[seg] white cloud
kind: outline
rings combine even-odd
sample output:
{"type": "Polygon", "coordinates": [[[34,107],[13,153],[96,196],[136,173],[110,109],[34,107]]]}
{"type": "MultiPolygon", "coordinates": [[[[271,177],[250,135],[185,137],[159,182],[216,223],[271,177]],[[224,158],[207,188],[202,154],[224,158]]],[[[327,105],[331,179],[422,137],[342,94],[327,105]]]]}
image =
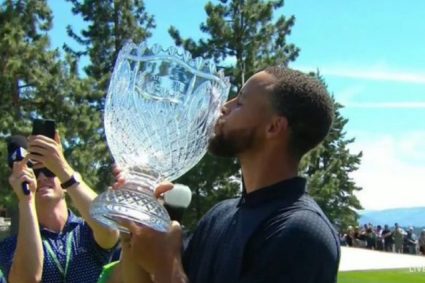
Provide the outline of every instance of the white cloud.
{"type": "MultiPolygon", "coordinates": [[[[322,75],[331,77],[348,78],[353,78],[357,79],[353,85],[353,81],[345,81],[345,86],[336,92],[337,100],[347,108],[370,109],[425,109],[425,100],[418,99],[418,94],[423,95],[425,91],[412,93],[416,98],[416,100],[390,101],[364,102],[356,102],[356,98],[360,95],[365,99],[367,93],[373,94],[368,88],[371,81],[386,81],[386,86],[391,87],[390,82],[416,84],[425,84],[425,71],[396,71],[381,62],[367,66],[359,66],[354,63],[342,64],[331,64],[315,68],[307,66],[296,66],[296,68],[306,72],[318,69],[322,75]]],[[[404,98],[409,95],[404,93],[399,96],[404,98]]],[[[385,86],[381,91],[385,94],[385,86]]]]}
{"type": "Polygon", "coordinates": [[[425,84],[425,73],[421,72],[416,73],[412,72],[405,72],[386,70],[361,69],[327,68],[326,67],[320,70],[325,75],[359,79],[381,81],[389,81],[406,83],[425,84]]]}
{"type": "Polygon", "coordinates": [[[336,64],[335,65],[321,66],[312,67],[308,66],[297,66],[298,69],[305,71],[310,71],[318,69],[322,75],[365,80],[399,82],[404,83],[425,84],[425,70],[415,71],[394,70],[383,64],[379,64],[364,66],[348,66],[336,64]]]}
{"type": "MultiPolygon", "coordinates": [[[[399,142],[399,148],[403,157],[411,161],[415,161],[421,163],[425,166],[425,131],[419,131],[406,134],[404,138],[399,142]]],[[[425,170],[424,173],[425,175],[425,170]]]]}
{"type": "Polygon", "coordinates": [[[407,207],[425,206],[425,146],[424,142],[425,132],[418,132],[408,134],[402,137],[386,136],[374,136],[358,134],[356,143],[352,144],[351,148],[352,152],[363,151],[362,163],[360,169],[352,174],[353,178],[359,186],[363,187],[363,190],[357,194],[358,198],[365,209],[372,210],[377,210],[390,208],[407,207]]]}
{"type": "Polygon", "coordinates": [[[357,96],[365,92],[366,88],[362,85],[358,84],[351,84],[336,92],[337,97],[337,101],[341,102],[344,106],[346,106],[357,96]]]}
{"type": "MultiPolygon", "coordinates": [[[[354,152],[363,151],[362,162],[358,171],[354,172],[352,176],[356,183],[364,189],[356,194],[364,208],[370,210],[404,207],[425,206],[425,125],[418,119],[416,128],[420,131],[407,133],[392,134],[393,129],[386,124],[379,133],[367,132],[367,124],[362,124],[364,132],[349,132],[357,139],[349,148],[354,152]]],[[[374,88],[374,92],[369,92],[369,84],[374,81],[385,82],[385,84],[376,84],[375,86],[384,87],[381,92],[385,94],[385,87],[392,88],[397,83],[425,85],[425,69],[398,70],[384,62],[379,62],[368,64],[363,64],[356,62],[345,62],[312,67],[296,65],[296,68],[305,71],[310,71],[318,69],[328,82],[338,78],[353,78],[357,80],[339,80],[338,83],[344,83],[341,89],[336,92],[337,101],[341,102],[346,108],[381,109],[425,109],[424,92],[414,93],[411,99],[406,93],[400,93],[400,101],[390,101],[386,99],[375,101],[381,97],[375,97],[373,102],[368,101],[369,94],[379,93],[374,88]]],[[[404,84],[396,87],[404,87],[404,84]]]]}
{"type": "Polygon", "coordinates": [[[392,109],[424,109],[425,107],[425,102],[408,101],[394,102],[359,102],[361,103],[347,101],[346,103],[342,102],[343,105],[348,108],[371,108],[392,109]]]}

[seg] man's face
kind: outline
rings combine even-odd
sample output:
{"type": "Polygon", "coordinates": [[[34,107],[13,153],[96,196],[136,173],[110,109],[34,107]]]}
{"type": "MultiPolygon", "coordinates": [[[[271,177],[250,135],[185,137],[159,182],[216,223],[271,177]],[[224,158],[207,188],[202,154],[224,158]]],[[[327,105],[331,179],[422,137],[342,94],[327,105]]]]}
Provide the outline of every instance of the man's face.
{"type": "Polygon", "coordinates": [[[64,197],[64,193],[60,185],[60,181],[57,177],[48,175],[42,171],[36,174],[37,178],[37,182],[36,201],[39,204],[45,202],[45,201],[58,200],[62,199],[64,197]]]}
{"type": "Polygon", "coordinates": [[[273,113],[268,92],[266,88],[274,82],[274,77],[266,72],[260,72],[251,77],[242,88],[237,97],[227,102],[224,106],[220,117],[215,127],[215,136],[210,140],[209,149],[211,153],[219,156],[234,157],[254,148],[261,146],[264,138],[265,128],[270,118],[273,113]]]}

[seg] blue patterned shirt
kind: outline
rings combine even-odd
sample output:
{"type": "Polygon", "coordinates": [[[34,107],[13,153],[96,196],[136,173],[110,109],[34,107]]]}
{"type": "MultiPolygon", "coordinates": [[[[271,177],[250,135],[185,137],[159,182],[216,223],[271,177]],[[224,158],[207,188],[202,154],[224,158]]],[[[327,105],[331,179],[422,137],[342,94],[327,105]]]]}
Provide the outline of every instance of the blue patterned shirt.
{"type": "MultiPolygon", "coordinates": [[[[94,238],[92,230],[82,218],[76,216],[69,210],[69,216],[62,232],[58,233],[43,228],[39,229],[43,240],[44,261],[42,278],[42,282],[51,283],[61,282],[74,283],[87,283],[96,282],[101,272],[104,265],[110,262],[113,250],[106,250],[98,246],[94,238]],[[68,267],[65,273],[66,279],[60,269],[65,270],[67,259],[67,250],[71,250],[68,257],[68,267]],[[60,267],[56,262],[55,258],[48,252],[49,246],[55,255],[60,267]],[[67,248],[67,239],[69,243],[67,248]]],[[[7,278],[12,264],[17,242],[17,236],[11,236],[0,243],[0,268],[4,273],[4,277],[7,278]]]]}

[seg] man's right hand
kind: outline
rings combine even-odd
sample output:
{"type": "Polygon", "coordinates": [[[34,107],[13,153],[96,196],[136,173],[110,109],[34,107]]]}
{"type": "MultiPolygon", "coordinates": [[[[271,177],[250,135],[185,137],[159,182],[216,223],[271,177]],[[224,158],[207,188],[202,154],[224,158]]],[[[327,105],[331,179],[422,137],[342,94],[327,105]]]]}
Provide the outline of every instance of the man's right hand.
{"type": "Polygon", "coordinates": [[[35,192],[37,187],[37,183],[35,175],[32,169],[28,168],[27,164],[28,158],[28,154],[21,162],[14,162],[11,175],[9,178],[9,182],[17,196],[19,200],[19,224],[16,248],[8,276],[8,282],[12,283],[29,282],[41,282],[43,269],[44,256],[39,224],[37,216],[35,201],[35,192]],[[23,182],[27,182],[31,194],[25,195],[22,188],[23,182]]]}
{"type": "Polygon", "coordinates": [[[18,162],[14,162],[12,170],[12,173],[9,178],[9,182],[17,196],[19,201],[34,200],[33,196],[36,190],[37,186],[37,182],[36,178],[32,169],[27,166],[28,161],[26,157],[22,161],[18,162]],[[27,182],[31,193],[28,196],[23,193],[22,185],[25,182],[27,182]]]}
{"type": "MultiPolygon", "coordinates": [[[[113,165],[113,169],[112,173],[114,177],[115,181],[112,186],[112,189],[120,189],[125,186],[126,182],[125,175],[121,169],[116,165],[113,165]]],[[[165,192],[172,190],[174,185],[169,182],[165,181],[158,184],[154,191],[154,195],[157,199],[161,201],[165,192]]]]}
{"type": "MultiPolygon", "coordinates": [[[[117,219],[118,222],[129,230],[130,234],[121,236],[122,251],[124,255],[132,264],[136,264],[140,269],[138,274],[149,274],[146,279],[150,276],[155,277],[154,282],[188,282],[183,269],[181,261],[182,239],[182,232],[180,223],[173,221],[167,232],[159,232],[131,221],[123,219],[117,219]]],[[[111,188],[118,190],[125,186],[126,181],[125,176],[117,166],[113,166],[113,173],[115,182],[111,188]]],[[[162,204],[164,193],[173,189],[174,184],[167,182],[163,182],[158,184],[154,191],[154,195],[162,204]]],[[[146,280],[142,282],[148,282],[151,280],[146,280]]]]}
{"type": "Polygon", "coordinates": [[[167,232],[159,232],[148,227],[139,225],[137,223],[123,219],[120,223],[131,232],[124,243],[123,248],[135,263],[154,278],[153,282],[188,282],[183,269],[181,261],[182,239],[182,234],[181,227],[178,222],[173,221],[167,232]]]}

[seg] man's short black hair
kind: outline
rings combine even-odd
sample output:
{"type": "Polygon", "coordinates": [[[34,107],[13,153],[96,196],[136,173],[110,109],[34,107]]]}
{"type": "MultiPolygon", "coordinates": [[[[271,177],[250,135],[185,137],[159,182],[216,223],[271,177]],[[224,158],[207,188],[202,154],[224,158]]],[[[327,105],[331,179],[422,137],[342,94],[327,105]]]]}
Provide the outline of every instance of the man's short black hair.
{"type": "Polygon", "coordinates": [[[334,113],[333,102],[328,93],[324,84],[314,77],[292,69],[273,66],[263,70],[276,78],[276,82],[271,87],[271,101],[275,111],[281,115],[287,118],[291,133],[290,138],[290,149],[293,151],[296,158],[301,158],[303,155],[316,146],[326,137],[332,124],[334,113]]]}

